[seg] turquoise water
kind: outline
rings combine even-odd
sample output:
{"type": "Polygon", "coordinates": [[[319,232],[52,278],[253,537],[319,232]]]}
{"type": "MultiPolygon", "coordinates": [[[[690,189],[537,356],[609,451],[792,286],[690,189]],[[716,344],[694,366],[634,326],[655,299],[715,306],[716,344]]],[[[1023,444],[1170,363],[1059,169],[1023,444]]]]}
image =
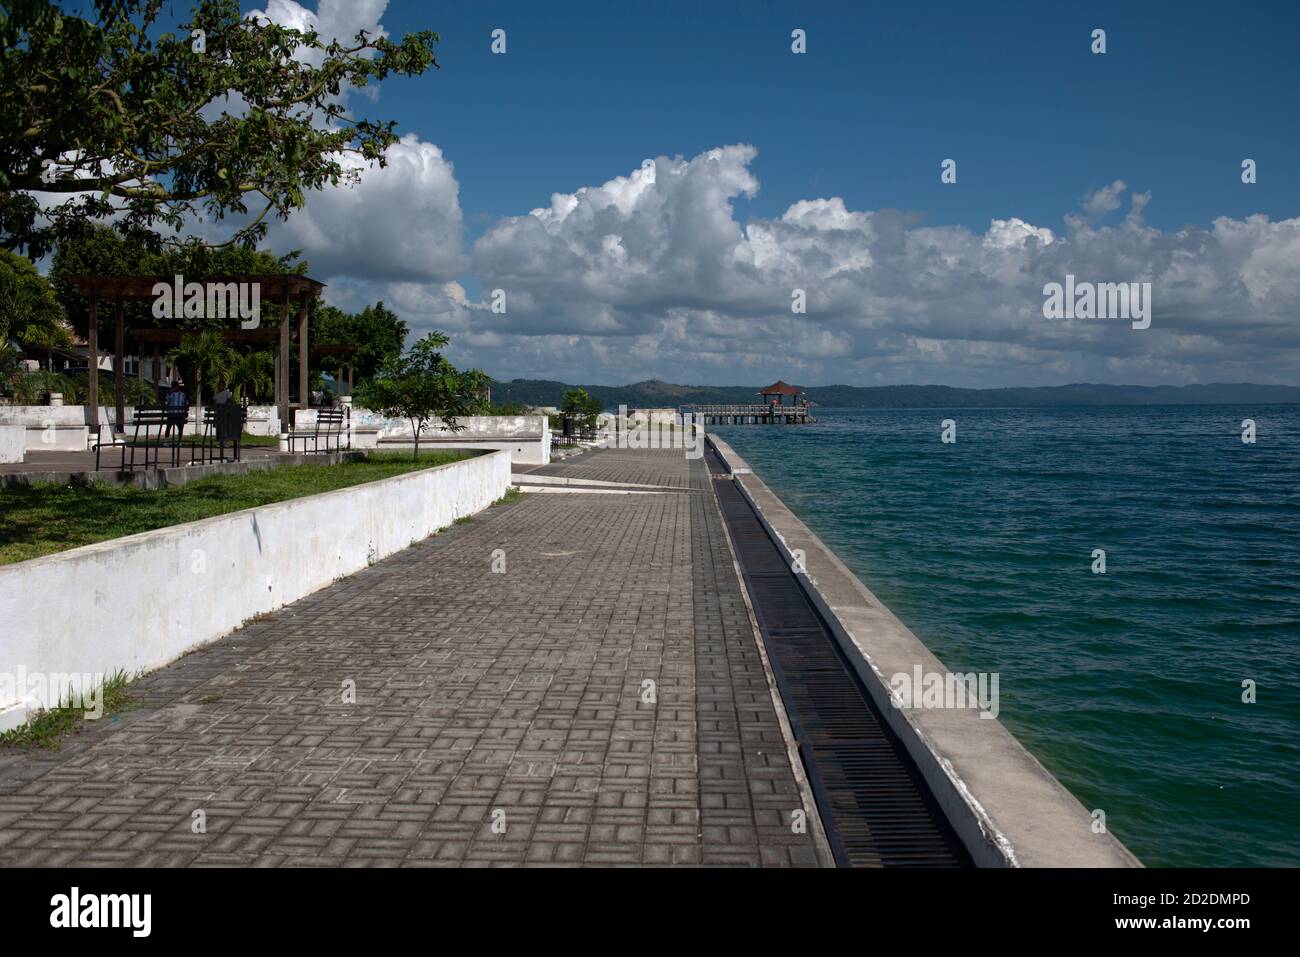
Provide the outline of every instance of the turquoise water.
{"type": "Polygon", "coordinates": [[[815,426],[718,426],[715,430],[952,670],[1000,673],[1000,719],[1088,808],[1105,810],[1108,827],[1148,865],[1300,866],[1300,409],[1276,405],[1012,410],[818,410],[815,426]],[[956,420],[957,443],[939,441],[944,418],[956,420]],[[1257,443],[1241,442],[1242,419],[1257,422],[1257,443]],[[1244,679],[1257,682],[1257,704],[1242,703],[1244,679]],[[1106,574],[1091,572],[1096,547],[1106,550],[1106,574]]]}

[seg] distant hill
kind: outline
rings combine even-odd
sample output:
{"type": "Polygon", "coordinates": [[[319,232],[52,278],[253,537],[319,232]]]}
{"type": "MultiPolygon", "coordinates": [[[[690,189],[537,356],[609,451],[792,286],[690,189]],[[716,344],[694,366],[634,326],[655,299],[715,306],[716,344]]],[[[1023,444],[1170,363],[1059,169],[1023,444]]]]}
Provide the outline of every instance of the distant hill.
{"type": "MultiPolygon", "coordinates": [[[[1080,383],[1055,387],[968,389],[934,385],[863,387],[840,385],[807,388],[808,399],[819,405],[837,408],[949,408],[1032,407],[1074,405],[1227,404],[1263,404],[1300,403],[1300,387],[1235,383],[1153,387],[1080,383]]],[[[689,404],[758,402],[757,391],[761,386],[703,386],[679,385],[653,380],[623,386],[582,385],[611,409],[623,404],[632,407],[673,407],[689,404]]],[[[493,381],[492,395],[495,402],[519,402],[531,405],[559,405],[565,392],[575,385],[551,380],[493,381]]]]}

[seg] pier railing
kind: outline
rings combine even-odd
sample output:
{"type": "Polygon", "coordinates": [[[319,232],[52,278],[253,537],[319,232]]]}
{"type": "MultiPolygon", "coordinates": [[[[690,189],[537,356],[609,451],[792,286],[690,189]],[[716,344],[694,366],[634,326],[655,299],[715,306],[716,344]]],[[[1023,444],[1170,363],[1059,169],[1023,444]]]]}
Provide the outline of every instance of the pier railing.
{"type": "Polygon", "coordinates": [[[680,407],[681,414],[690,414],[705,424],[775,423],[780,422],[806,423],[815,421],[811,416],[811,407],[807,405],[779,405],[763,403],[743,403],[741,404],[687,405],[680,407]]]}

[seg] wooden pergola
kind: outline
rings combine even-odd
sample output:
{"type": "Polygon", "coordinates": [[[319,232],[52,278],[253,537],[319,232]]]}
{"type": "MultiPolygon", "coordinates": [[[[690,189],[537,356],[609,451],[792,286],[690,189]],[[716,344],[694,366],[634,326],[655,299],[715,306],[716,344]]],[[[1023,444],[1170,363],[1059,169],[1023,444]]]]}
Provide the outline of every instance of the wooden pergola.
{"type": "MultiPolygon", "coordinates": [[[[259,329],[232,329],[222,332],[226,341],[269,342],[278,340],[275,367],[275,398],[282,426],[287,425],[290,411],[290,394],[288,378],[290,334],[290,303],[298,302],[299,398],[304,403],[308,394],[308,317],[310,300],[319,297],[324,287],[323,283],[302,275],[227,275],[203,277],[203,283],[257,283],[261,302],[280,302],[280,319],[278,331],[259,329]]],[[[155,299],[154,288],[161,283],[172,287],[174,277],[112,276],[83,276],[73,278],[72,282],[89,304],[88,343],[88,403],[91,407],[92,426],[99,426],[98,356],[98,306],[101,299],[113,300],[115,310],[114,363],[115,403],[118,429],[122,429],[125,410],[123,378],[125,342],[124,303],[128,301],[147,301],[155,299]]],[[[155,361],[162,342],[178,342],[185,331],[178,329],[136,329],[131,332],[138,342],[155,342],[155,361]]]]}
{"type": "MultiPolygon", "coordinates": [[[[356,344],[330,344],[313,347],[310,352],[314,356],[325,356],[338,357],[340,366],[339,371],[341,377],[343,370],[343,366],[346,366],[347,395],[352,395],[354,378],[353,371],[355,353],[360,350],[356,344]]],[[[339,381],[340,385],[343,381],[340,377],[339,381]]]]}

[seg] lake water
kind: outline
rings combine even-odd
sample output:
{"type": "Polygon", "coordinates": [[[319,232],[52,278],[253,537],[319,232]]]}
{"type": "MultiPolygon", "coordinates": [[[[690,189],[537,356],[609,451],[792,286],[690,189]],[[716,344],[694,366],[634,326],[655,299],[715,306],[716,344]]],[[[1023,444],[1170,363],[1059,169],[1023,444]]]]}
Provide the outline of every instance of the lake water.
{"type": "Polygon", "coordinates": [[[1104,809],[1109,828],[1148,865],[1300,865],[1300,409],[1285,406],[1162,406],[1015,410],[817,410],[813,426],[711,426],[747,459],[762,478],[952,670],[1000,673],[1000,720],[1090,809],[1104,809]],[[956,422],[956,443],[941,443],[941,421],[956,422]],[[1258,441],[1243,444],[1241,422],[1255,420],[1258,441]],[[1242,703],[1245,680],[1256,682],[1257,703],[1242,703]],[[1095,575],[1093,549],[1105,550],[1106,572],[1095,575]]]}

